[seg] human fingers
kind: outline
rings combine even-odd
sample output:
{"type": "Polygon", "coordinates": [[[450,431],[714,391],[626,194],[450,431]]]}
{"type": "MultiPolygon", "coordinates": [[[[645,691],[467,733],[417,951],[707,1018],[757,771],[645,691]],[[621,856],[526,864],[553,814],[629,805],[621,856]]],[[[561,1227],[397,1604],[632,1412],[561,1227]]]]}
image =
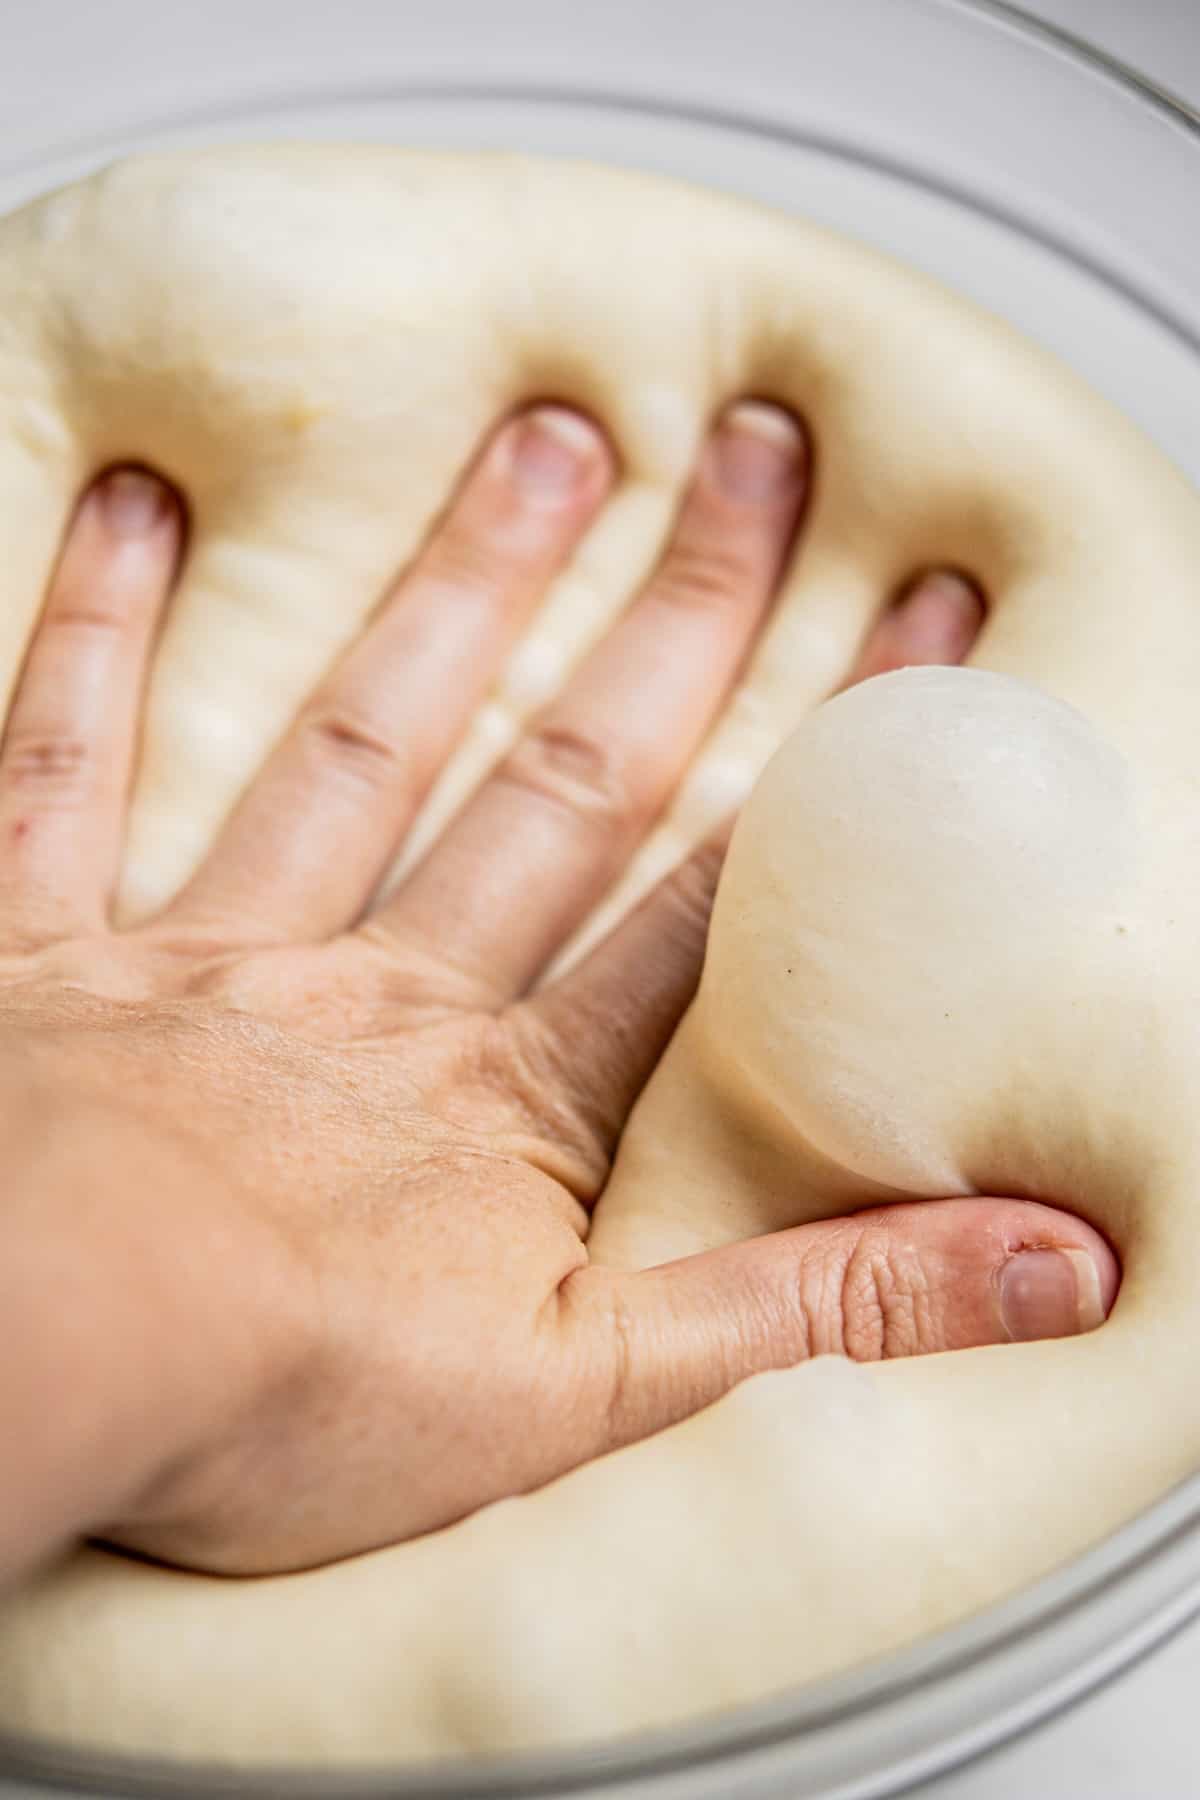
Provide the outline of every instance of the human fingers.
{"type": "Polygon", "coordinates": [[[489,442],[421,553],[385,597],[374,622],[316,689],[231,816],[208,860],[158,921],[170,931],[221,927],[258,938],[321,940],[349,926],[365,906],[405,832],[520,630],[597,509],[612,479],[612,457],[599,430],[579,414],[545,405],[512,418],[489,442]]]}
{"type": "Polygon", "coordinates": [[[1073,1334],[1099,1327],[1111,1309],[1119,1283],[1119,1264],[1105,1240],[1083,1221],[1040,1204],[994,1197],[903,1203],[760,1237],[631,1274],[590,1267],[571,1276],[560,1292],[558,1322],[575,1344],[576,1393],[588,1394],[579,1415],[592,1435],[583,1455],[594,1456],[660,1429],[711,1403],[749,1375],[831,1353],[867,1361],[1073,1334]]]}
{"type": "MultiPolygon", "coordinates": [[[[521,1030],[549,1037],[542,1059],[570,1089],[598,1152],[597,1164],[604,1167],[634,1103],[695,992],[702,965],[709,920],[732,819],[650,893],[636,909],[574,969],[530,998],[520,1012],[521,1030]]],[[[972,584],[948,571],[934,571],[916,581],[878,620],[851,673],[850,684],[887,669],[923,663],[958,661],[970,650],[983,619],[983,605],[972,584]]]]}
{"type": "Polygon", "coordinates": [[[121,851],[127,799],[139,734],[140,708],[151,647],[180,557],[184,528],[183,514],[169,487],[144,470],[126,468],[110,470],[85,494],[66,537],[9,711],[0,748],[0,936],[24,945],[104,927],[121,851]]]}
{"type": "Polygon", "coordinates": [[[898,595],[877,620],[843,686],[848,687],[876,675],[909,666],[960,663],[968,653],[979,635],[985,616],[985,605],[977,588],[966,577],[950,569],[932,569],[921,574],[898,595]]]}
{"type": "Polygon", "coordinates": [[[408,881],[366,924],[370,934],[419,951],[424,965],[442,959],[483,1005],[498,1006],[524,991],[602,894],[670,797],[766,619],[798,524],[805,487],[805,441],[800,427],[779,408],[745,401],[725,414],[706,447],[670,547],[642,593],[468,805],[408,881]]]}

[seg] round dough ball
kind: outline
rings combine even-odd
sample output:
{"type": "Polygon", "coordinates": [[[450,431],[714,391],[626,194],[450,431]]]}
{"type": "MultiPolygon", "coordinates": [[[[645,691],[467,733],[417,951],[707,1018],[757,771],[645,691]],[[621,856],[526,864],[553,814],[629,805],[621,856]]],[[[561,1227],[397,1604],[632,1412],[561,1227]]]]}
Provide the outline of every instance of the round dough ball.
{"type": "MultiPolygon", "coordinates": [[[[1143,869],[1132,775],[1123,757],[1074,709],[1017,679],[980,670],[931,668],[893,673],[854,688],[819,708],[774,756],[738,822],[715,913],[694,1030],[729,1092],[840,1169],[908,1195],[972,1193],[971,1161],[982,1123],[995,1129],[1015,1070],[1060,1034],[1066,1008],[1087,1010],[1118,972],[1105,969],[1106,954],[1125,948],[1113,928],[1136,907],[1143,869]]],[[[1081,1067],[1097,1075],[1081,1042],[1081,1067]]]]}

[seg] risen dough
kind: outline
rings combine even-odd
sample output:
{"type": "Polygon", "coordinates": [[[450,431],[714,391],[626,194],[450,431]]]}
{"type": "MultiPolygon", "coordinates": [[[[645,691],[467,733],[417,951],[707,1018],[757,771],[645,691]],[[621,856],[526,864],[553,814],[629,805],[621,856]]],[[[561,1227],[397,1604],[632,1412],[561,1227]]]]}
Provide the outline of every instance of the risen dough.
{"type": "Polygon", "coordinates": [[[689,1422],[425,1540],[310,1574],[241,1583],[186,1576],[87,1551],[31,1586],[0,1619],[0,1725],[101,1745],[230,1760],[363,1761],[596,1738],[705,1713],[859,1661],[983,1607],[1105,1534],[1200,1463],[1200,1404],[1178,1372],[1200,1349],[1195,1192],[1200,1173],[1194,896],[1200,889],[1194,697],[1200,692],[1200,504],[1152,446],[1062,368],[938,287],[833,235],[666,183],[570,164],[297,148],[140,160],[29,208],[0,225],[0,469],[6,573],[0,672],[15,673],[74,494],[108,460],[136,457],[173,476],[193,505],[192,552],[155,675],[123,898],[134,915],[177,885],[275,734],[420,537],[482,433],[515,402],[549,393],[603,418],[622,454],[623,484],[531,631],[425,819],[422,842],[631,592],[656,555],[709,416],[737,393],[777,397],[811,422],[819,470],[803,543],[769,636],[693,778],[604,917],[681,853],[827,692],[881,604],[920,565],[958,563],[981,580],[993,607],[971,671],[890,676],[813,713],[772,764],[738,828],[699,998],[637,1110],[593,1232],[598,1258],[638,1264],[880,1197],[973,1190],[1036,1195],[1078,1208],[1110,1232],[1125,1262],[1116,1318],[1089,1338],[863,1367],[830,1358],[753,1381],[689,1422]]]}

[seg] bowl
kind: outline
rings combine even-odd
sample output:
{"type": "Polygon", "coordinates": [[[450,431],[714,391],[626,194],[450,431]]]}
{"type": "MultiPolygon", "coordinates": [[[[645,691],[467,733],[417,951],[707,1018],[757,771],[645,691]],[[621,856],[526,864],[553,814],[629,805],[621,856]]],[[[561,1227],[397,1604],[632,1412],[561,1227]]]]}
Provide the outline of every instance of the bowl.
{"type": "MultiPolygon", "coordinates": [[[[0,76],[0,210],[135,148],[283,138],[372,140],[451,148],[517,148],[665,171],[818,219],[904,258],[1018,325],[1124,408],[1198,486],[1200,479],[1200,235],[1193,229],[1200,178],[1200,118],[1100,54],[993,0],[754,0],[704,12],[681,0],[505,0],[443,0],[419,13],[371,0],[300,6],[293,0],[214,0],[185,14],[144,0],[116,0],[83,16],[71,0],[44,0],[22,23],[20,69],[0,76]]],[[[903,1793],[966,1793],[954,1771],[1118,1676],[1200,1611],[1200,1477],[1181,1486],[1114,1537],[1004,1604],[887,1658],[717,1719],[582,1750],[354,1776],[241,1774],[94,1758],[47,1744],[0,1743],[0,1794],[330,1794],[494,1800],[501,1796],[626,1796],[630,1800],[867,1800],[903,1793]]],[[[1145,1790],[1161,1794],[1148,1745],[1145,1790]]],[[[1047,1773],[1043,1792],[1081,1792],[1047,1773]]]]}

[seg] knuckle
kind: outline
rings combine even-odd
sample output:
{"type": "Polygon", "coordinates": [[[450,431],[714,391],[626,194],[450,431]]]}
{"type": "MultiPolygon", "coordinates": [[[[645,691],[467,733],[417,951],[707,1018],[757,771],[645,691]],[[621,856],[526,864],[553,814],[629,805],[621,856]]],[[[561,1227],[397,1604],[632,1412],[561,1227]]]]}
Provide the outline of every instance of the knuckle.
{"type": "Polygon", "coordinates": [[[615,825],[631,821],[639,814],[637,799],[617,747],[569,726],[548,722],[525,734],[500,769],[503,778],[545,800],[591,817],[600,817],[615,825]]]}
{"type": "Polygon", "coordinates": [[[40,968],[64,989],[81,991],[100,1001],[146,1004],[161,998],[161,985],[156,971],[133,943],[115,937],[100,935],[95,937],[59,939],[43,948],[40,968]]]}
{"type": "Polygon", "coordinates": [[[659,599],[680,610],[705,610],[739,601],[757,586],[755,560],[741,544],[743,534],[727,533],[724,538],[692,540],[682,539],[671,548],[653,585],[659,599]]]}
{"type": "Polygon", "coordinates": [[[846,1354],[858,1361],[876,1361],[912,1355],[939,1348],[929,1287],[916,1248],[897,1243],[883,1230],[868,1229],[857,1232],[843,1261],[837,1300],[842,1342],[846,1354]]]}
{"type": "Polygon", "coordinates": [[[116,604],[106,605],[99,599],[67,596],[59,599],[47,612],[41,627],[41,635],[50,634],[87,639],[96,637],[107,638],[125,631],[132,622],[128,609],[116,604]]]}
{"type": "Polygon", "coordinates": [[[83,786],[92,769],[94,758],[93,747],[84,736],[65,730],[29,729],[19,728],[10,733],[4,746],[2,759],[5,774],[14,787],[58,795],[74,791],[83,786]]]}
{"type": "Polygon", "coordinates": [[[398,746],[366,718],[346,705],[328,701],[318,701],[301,720],[302,736],[319,764],[372,789],[394,785],[402,767],[398,746]]]}
{"type": "Polygon", "coordinates": [[[250,959],[237,959],[226,956],[199,961],[181,972],[182,987],[189,998],[205,1000],[230,1011],[252,1014],[265,1009],[264,984],[260,978],[260,968],[250,959]]]}

